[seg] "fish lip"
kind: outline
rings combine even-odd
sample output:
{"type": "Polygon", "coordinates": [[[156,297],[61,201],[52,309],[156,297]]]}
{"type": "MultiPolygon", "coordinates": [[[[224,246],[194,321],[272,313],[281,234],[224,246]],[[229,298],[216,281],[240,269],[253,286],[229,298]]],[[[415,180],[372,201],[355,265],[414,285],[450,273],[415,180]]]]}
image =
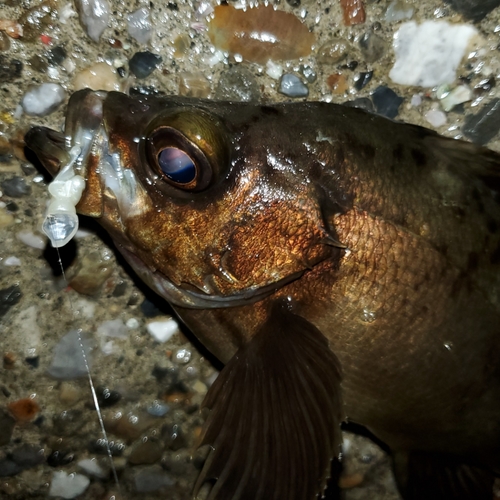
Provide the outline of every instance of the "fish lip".
{"type": "Polygon", "coordinates": [[[183,288],[176,285],[165,275],[158,270],[152,271],[130,250],[121,245],[117,245],[119,251],[143,281],[149,285],[153,290],[170,303],[177,306],[194,309],[207,309],[233,307],[252,304],[261,300],[271,295],[285,285],[297,279],[304,273],[302,272],[295,273],[272,284],[256,288],[248,288],[229,296],[215,295],[210,295],[183,288]]]}

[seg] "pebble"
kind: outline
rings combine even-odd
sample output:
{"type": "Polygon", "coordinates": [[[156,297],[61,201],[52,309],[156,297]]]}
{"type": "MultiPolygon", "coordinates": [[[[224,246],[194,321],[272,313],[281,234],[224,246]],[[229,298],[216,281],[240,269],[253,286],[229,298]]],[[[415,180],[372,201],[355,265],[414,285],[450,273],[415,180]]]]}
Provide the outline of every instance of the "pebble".
{"type": "Polygon", "coordinates": [[[130,454],[128,458],[128,463],[135,465],[147,465],[153,464],[157,462],[161,459],[162,455],[162,446],[158,442],[147,439],[149,440],[142,441],[133,446],[130,454]]]}
{"type": "Polygon", "coordinates": [[[363,0],[340,0],[340,4],[343,12],[343,19],[346,26],[361,24],[365,22],[366,16],[363,3],[363,0]]]}
{"type": "Polygon", "coordinates": [[[471,38],[477,34],[477,30],[473,26],[462,24],[453,24],[443,21],[426,21],[419,25],[414,20],[401,25],[393,40],[393,46],[396,56],[396,61],[388,76],[396,83],[404,85],[415,85],[425,87],[431,87],[446,83],[451,83],[455,81],[457,69],[464,55],[471,38]]]}
{"type": "Polygon", "coordinates": [[[10,402],[7,407],[9,411],[17,422],[29,422],[34,420],[40,411],[40,407],[34,399],[30,398],[23,398],[18,400],[10,402]]]}
{"type": "Polygon", "coordinates": [[[23,63],[16,59],[9,59],[1,53],[0,55],[0,81],[3,83],[10,83],[14,81],[20,77],[22,73],[23,67],[23,63]]]}
{"type": "Polygon", "coordinates": [[[475,22],[482,20],[482,19],[494,9],[500,6],[500,0],[447,0],[453,9],[475,22]]]}
{"type": "Polygon", "coordinates": [[[118,391],[112,390],[108,388],[97,388],[96,393],[98,401],[100,406],[104,408],[113,406],[121,400],[122,396],[118,391]]]}
{"type": "Polygon", "coordinates": [[[75,74],[73,81],[73,86],[75,90],[80,90],[84,88],[89,88],[94,90],[119,91],[121,87],[118,74],[116,69],[110,65],[104,62],[100,62],[90,66],[75,74]]]}
{"type": "Polygon", "coordinates": [[[377,113],[392,119],[398,115],[400,105],[401,105],[404,99],[396,94],[393,90],[385,86],[379,86],[373,93],[371,97],[377,113]]]}
{"type": "Polygon", "coordinates": [[[20,198],[31,194],[31,186],[27,184],[25,179],[19,176],[15,176],[1,182],[1,187],[5,196],[16,198],[20,198]]]}
{"type": "Polygon", "coordinates": [[[81,474],[75,473],[68,474],[63,471],[57,471],[53,473],[51,484],[48,495],[54,497],[61,497],[64,499],[72,499],[80,495],[88,488],[90,481],[88,477],[81,474]]]}
{"type": "Polygon", "coordinates": [[[308,65],[301,64],[299,67],[299,71],[309,84],[310,83],[314,83],[317,79],[317,73],[312,66],[308,65]]]}
{"type": "Polygon", "coordinates": [[[202,72],[184,72],[179,74],[179,95],[188,97],[203,98],[207,98],[211,91],[210,83],[202,72]]]}
{"type": "Polygon", "coordinates": [[[59,393],[59,397],[60,401],[66,405],[71,406],[75,404],[81,400],[82,393],[80,389],[76,387],[71,383],[65,381],[60,384],[59,393]]]}
{"type": "Polygon", "coordinates": [[[346,41],[342,39],[337,38],[333,38],[321,46],[318,50],[316,57],[317,62],[321,64],[335,64],[345,59],[352,48],[350,44],[346,41]]]}
{"type": "Polygon", "coordinates": [[[48,51],[47,55],[47,59],[50,64],[55,65],[60,65],[63,63],[67,56],[67,52],[63,46],[56,46],[48,51]]]}
{"type": "MultiPolygon", "coordinates": [[[[3,228],[8,227],[14,224],[15,223],[15,219],[13,215],[7,212],[4,208],[0,207],[0,229],[3,228]]],[[[6,264],[4,262],[4,265],[8,265],[6,264]]]]}
{"type": "Polygon", "coordinates": [[[25,469],[37,466],[45,460],[44,449],[37,445],[36,445],[26,443],[19,446],[12,451],[11,456],[12,460],[23,469],[25,469]]]}
{"type": "Polygon", "coordinates": [[[161,343],[168,341],[173,335],[179,332],[179,327],[177,321],[172,318],[166,318],[166,319],[155,321],[149,322],[146,327],[148,332],[152,335],[155,340],[161,343]]]}
{"type": "Polygon", "coordinates": [[[41,33],[43,33],[53,22],[52,15],[57,15],[57,13],[54,9],[54,4],[49,0],[43,1],[30,9],[25,10],[18,20],[22,27],[23,33],[22,41],[32,43],[38,41],[41,33]]]}
{"type": "Polygon", "coordinates": [[[443,112],[439,110],[435,109],[432,109],[427,112],[426,112],[424,116],[427,121],[434,127],[437,128],[442,126],[446,124],[447,120],[446,114],[443,112]]]}
{"type": "Polygon", "coordinates": [[[44,83],[40,85],[32,87],[26,92],[22,99],[21,104],[25,113],[31,116],[45,116],[55,111],[64,100],[66,96],[66,93],[62,87],[55,83],[44,83]]]}
{"type": "Polygon", "coordinates": [[[66,450],[58,451],[60,450],[54,450],[47,458],[47,463],[50,467],[57,468],[62,467],[71,463],[74,459],[74,453],[66,450]]]}
{"type": "Polygon", "coordinates": [[[16,284],[0,290],[0,318],[4,316],[8,312],[11,307],[15,305],[21,300],[22,293],[18,284],[16,284]]]}
{"type": "Polygon", "coordinates": [[[75,0],[75,5],[79,16],[80,22],[90,38],[95,42],[98,42],[103,32],[106,28],[108,26],[110,14],[110,7],[107,0],[75,0]]]}
{"type": "Polygon", "coordinates": [[[331,91],[336,94],[344,94],[348,91],[349,87],[346,77],[342,74],[333,74],[329,75],[326,82],[331,91]]]}
{"type": "Polygon", "coordinates": [[[158,55],[152,53],[148,51],[142,52],[136,52],[132,57],[129,62],[129,69],[137,78],[142,79],[148,77],[158,66],[162,61],[162,57],[158,55]]]}
{"type": "Polygon", "coordinates": [[[366,33],[360,38],[359,43],[362,55],[366,62],[371,63],[375,62],[382,58],[385,54],[387,49],[387,45],[384,39],[370,31],[366,33]]]}
{"type": "Polygon", "coordinates": [[[15,420],[13,416],[8,412],[4,409],[0,407],[0,446],[6,445],[10,442],[15,425],[15,420]]]}
{"type": "Polygon", "coordinates": [[[486,144],[495,137],[500,129],[500,99],[496,98],[485,104],[479,112],[474,115],[467,115],[462,131],[465,136],[475,143],[482,145],[486,144]]]}
{"type": "Polygon", "coordinates": [[[108,258],[102,257],[97,251],[92,251],[78,259],[66,272],[70,286],[79,293],[86,295],[92,295],[97,293],[101,288],[108,278],[112,275],[113,269],[108,258]]]}
{"type": "Polygon", "coordinates": [[[244,66],[240,65],[236,65],[222,72],[215,91],[215,98],[219,100],[246,102],[254,102],[260,100],[260,89],[254,74],[244,66]]]}
{"type": "Polygon", "coordinates": [[[128,337],[127,332],[127,328],[123,321],[119,319],[109,320],[105,321],[98,325],[97,329],[97,333],[99,336],[116,338],[125,339],[128,337]]]}
{"type": "Polygon", "coordinates": [[[129,35],[135,39],[140,44],[145,44],[150,41],[152,34],[152,28],[153,28],[150,17],[150,10],[146,7],[142,7],[132,13],[127,15],[127,26],[129,35]]]}
{"type": "Polygon", "coordinates": [[[266,64],[266,74],[271,78],[276,80],[280,79],[283,73],[283,66],[271,60],[269,60],[266,64]]]}
{"type": "Polygon", "coordinates": [[[178,364],[188,364],[191,359],[192,354],[190,350],[185,348],[180,348],[182,349],[177,349],[174,353],[171,360],[178,364]]]}
{"type": "Polygon", "coordinates": [[[279,87],[278,91],[283,94],[289,97],[307,97],[309,93],[308,87],[303,83],[299,77],[293,74],[288,73],[283,75],[280,81],[279,87]]]}
{"type": "Polygon", "coordinates": [[[154,401],[154,402],[147,406],[147,407],[146,411],[151,415],[157,417],[161,417],[167,414],[170,409],[170,406],[157,400],[154,401]]]}
{"type": "Polygon", "coordinates": [[[92,364],[91,349],[91,342],[84,332],[81,333],[81,344],[78,330],[72,330],[65,335],[61,339],[56,345],[53,350],[52,358],[50,366],[46,372],[55,379],[66,380],[81,377],[87,375],[87,369],[82,354],[82,344],[85,351],[89,368],[92,364]]]}
{"type": "Polygon", "coordinates": [[[136,473],[134,478],[135,488],[137,492],[144,493],[153,492],[169,486],[173,486],[176,482],[158,465],[153,465],[143,469],[136,473]]]}
{"type": "Polygon", "coordinates": [[[459,85],[452,90],[444,97],[440,101],[441,106],[443,107],[444,111],[448,112],[452,110],[456,105],[472,100],[472,90],[468,87],[464,85],[459,85]]]}
{"type": "Polygon", "coordinates": [[[14,256],[9,256],[3,260],[3,265],[10,267],[14,267],[21,266],[21,261],[18,257],[14,256]]]}
{"type": "Polygon", "coordinates": [[[24,244],[30,247],[40,250],[44,250],[46,246],[47,242],[47,238],[39,233],[35,233],[32,231],[27,230],[23,231],[16,232],[16,238],[24,244]]]}
{"type": "Polygon", "coordinates": [[[385,12],[384,18],[388,22],[397,22],[408,19],[412,18],[414,11],[414,7],[405,0],[393,0],[388,6],[385,12]]]}
{"type": "Polygon", "coordinates": [[[78,467],[79,467],[85,472],[90,475],[104,480],[107,476],[107,472],[100,466],[95,458],[92,459],[83,459],[77,462],[78,467]]]}
{"type": "Polygon", "coordinates": [[[371,80],[373,76],[373,71],[368,71],[370,72],[362,72],[355,76],[354,79],[354,88],[359,91],[363,89],[371,80]]]}
{"type": "Polygon", "coordinates": [[[215,6],[213,19],[209,22],[208,35],[213,45],[219,50],[240,55],[245,61],[263,64],[270,60],[291,60],[310,55],[316,37],[294,14],[275,9],[270,5],[262,5],[244,10],[228,5],[215,6]]]}
{"type": "Polygon", "coordinates": [[[141,304],[140,309],[142,313],[145,317],[150,318],[156,317],[162,314],[160,310],[156,305],[156,304],[149,300],[150,299],[145,298],[141,304]]]}
{"type": "Polygon", "coordinates": [[[0,477],[5,477],[14,476],[18,474],[22,471],[22,468],[12,460],[5,458],[4,459],[0,459],[0,477]]]}
{"type": "Polygon", "coordinates": [[[0,52],[5,52],[9,50],[11,45],[10,38],[4,32],[0,31],[0,52]]]}

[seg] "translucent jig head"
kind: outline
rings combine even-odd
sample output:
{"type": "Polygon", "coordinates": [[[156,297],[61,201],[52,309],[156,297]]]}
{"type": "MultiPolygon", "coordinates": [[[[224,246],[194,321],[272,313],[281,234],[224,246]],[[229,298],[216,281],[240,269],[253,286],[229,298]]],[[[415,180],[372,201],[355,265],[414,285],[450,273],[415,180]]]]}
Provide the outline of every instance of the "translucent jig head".
{"type": "Polygon", "coordinates": [[[47,209],[46,217],[42,226],[43,231],[51,241],[52,246],[56,248],[64,246],[73,238],[77,231],[79,225],[78,218],[75,207],[78,203],[85,188],[85,181],[83,177],[75,174],[73,166],[80,154],[81,150],[80,146],[75,146],[69,151],[70,159],[68,164],[63,167],[54,179],[49,185],[49,192],[51,195],[51,200],[47,209]]]}

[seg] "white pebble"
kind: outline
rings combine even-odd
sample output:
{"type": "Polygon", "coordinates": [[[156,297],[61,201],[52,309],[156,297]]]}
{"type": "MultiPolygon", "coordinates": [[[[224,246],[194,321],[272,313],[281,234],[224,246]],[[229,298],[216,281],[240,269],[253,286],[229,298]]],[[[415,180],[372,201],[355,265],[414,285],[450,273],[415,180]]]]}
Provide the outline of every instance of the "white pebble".
{"type": "Polygon", "coordinates": [[[75,473],[68,474],[63,471],[57,471],[53,473],[51,484],[49,491],[49,496],[55,497],[57,496],[66,499],[72,499],[80,495],[86,490],[90,483],[89,478],[83,475],[75,473]]]}
{"type": "Polygon", "coordinates": [[[127,333],[125,325],[121,319],[117,319],[113,320],[107,320],[100,324],[97,328],[97,334],[103,337],[122,338],[122,339],[127,338],[127,333]]]}
{"type": "Polygon", "coordinates": [[[128,34],[141,44],[145,44],[150,41],[152,33],[152,24],[150,18],[150,12],[148,8],[143,7],[130,14],[127,16],[128,34]]]}
{"type": "Polygon", "coordinates": [[[266,74],[270,77],[276,80],[280,78],[283,73],[283,67],[280,65],[270,60],[266,62],[266,74]]]}
{"type": "Polygon", "coordinates": [[[38,86],[33,87],[27,91],[22,100],[22,107],[25,113],[32,116],[44,116],[52,112],[64,101],[66,93],[60,85],[53,83],[45,83],[38,86]]]}
{"type": "Polygon", "coordinates": [[[90,475],[103,479],[107,477],[106,471],[98,464],[96,458],[92,459],[83,459],[77,462],[77,465],[83,470],[90,475]]]}
{"type": "Polygon", "coordinates": [[[411,106],[416,107],[420,106],[422,103],[422,96],[418,94],[414,94],[411,99],[411,106]]]}
{"type": "Polygon", "coordinates": [[[457,105],[472,100],[472,90],[468,87],[464,85],[459,85],[446,95],[440,102],[444,110],[448,112],[452,109],[457,105]]]}
{"type": "Polygon", "coordinates": [[[431,110],[424,114],[426,119],[433,127],[439,127],[445,125],[447,121],[447,118],[445,113],[439,110],[431,110]]]}
{"type": "Polygon", "coordinates": [[[6,258],[5,259],[3,263],[6,266],[10,266],[14,267],[17,266],[21,266],[21,261],[18,257],[14,256],[10,256],[6,258]]]}
{"type": "Polygon", "coordinates": [[[25,230],[27,231],[21,231],[16,234],[17,239],[26,245],[36,249],[43,250],[46,245],[46,238],[39,234],[36,234],[31,231],[25,230]]]}
{"type": "Polygon", "coordinates": [[[126,324],[127,328],[131,329],[135,329],[139,328],[140,324],[138,320],[135,318],[131,318],[127,320],[126,324]]]}
{"type": "Polygon", "coordinates": [[[426,21],[419,25],[413,21],[403,23],[394,36],[393,45],[396,56],[396,61],[389,74],[390,78],[396,83],[404,85],[416,85],[424,87],[431,87],[445,83],[450,83],[455,80],[457,68],[461,61],[471,38],[478,33],[472,25],[458,24],[450,24],[444,21],[426,21]]]}
{"type": "Polygon", "coordinates": [[[84,27],[88,35],[93,41],[98,42],[100,37],[108,24],[110,13],[110,7],[107,0],[75,0],[81,23],[84,27]]]}
{"type": "Polygon", "coordinates": [[[161,321],[153,321],[147,324],[147,329],[150,334],[154,337],[154,339],[161,343],[168,341],[178,330],[178,324],[173,318],[169,318],[161,321]]]}

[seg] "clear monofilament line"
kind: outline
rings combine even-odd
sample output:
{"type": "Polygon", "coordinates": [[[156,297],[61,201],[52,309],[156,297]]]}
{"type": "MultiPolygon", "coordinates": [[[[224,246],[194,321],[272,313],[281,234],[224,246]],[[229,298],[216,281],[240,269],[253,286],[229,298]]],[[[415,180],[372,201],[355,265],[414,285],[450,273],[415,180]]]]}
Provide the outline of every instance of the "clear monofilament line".
{"type": "MultiPolygon", "coordinates": [[[[105,444],[108,458],[112,472],[115,484],[121,497],[121,488],[113,458],[110,445],[98,399],[90,369],[82,337],[82,329],[78,328],[77,331],[80,348],[86,371],[91,392],[101,431],[105,444]]],[[[56,249],[59,263],[64,281],[67,285],[67,281],[58,246],[56,249]]],[[[75,310],[73,307],[73,303],[69,295],[68,298],[73,316],[75,318],[75,310]]]]}

